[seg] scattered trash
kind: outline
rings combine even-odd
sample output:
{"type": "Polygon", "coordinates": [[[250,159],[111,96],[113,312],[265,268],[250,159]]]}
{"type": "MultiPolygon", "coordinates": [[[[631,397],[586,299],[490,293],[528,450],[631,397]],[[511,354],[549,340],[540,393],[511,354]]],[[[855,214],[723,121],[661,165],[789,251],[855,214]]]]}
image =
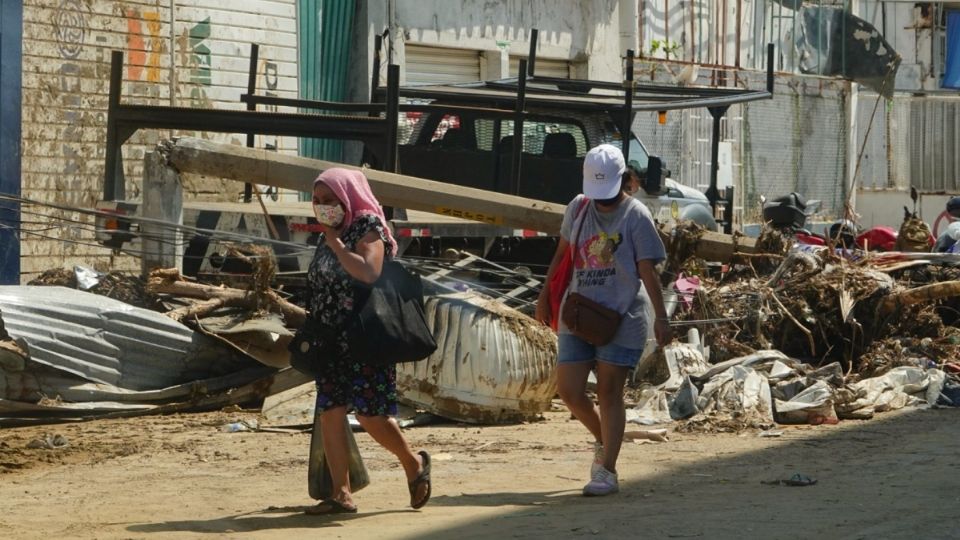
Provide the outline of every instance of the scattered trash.
{"type": "Polygon", "coordinates": [[[701,283],[700,279],[694,276],[686,276],[681,272],[674,284],[674,287],[679,294],[679,297],[682,302],[683,306],[689,309],[692,307],[695,293],[699,290],[701,283]]]}
{"type": "Polygon", "coordinates": [[[767,430],[759,432],[759,437],[772,438],[780,437],[785,433],[781,430],[767,430]]]}
{"type": "Polygon", "coordinates": [[[83,266],[74,266],[74,272],[78,288],[82,290],[86,291],[100,284],[104,274],[83,266]]]}
{"type": "Polygon", "coordinates": [[[795,487],[800,487],[811,486],[817,484],[817,479],[808,476],[803,474],[797,473],[787,479],[781,479],[770,481],[762,481],[761,483],[769,485],[781,485],[795,487]]]}
{"type": "Polygon", "coordinates": [[[40,438],[32,440],[26,445],[27,448],[32,449],[47,449],[52,450],[65,448],[69,446],[67,438],[60,434],[52,435],[47,434],[40,438]]]}
{"type": "Polygon", "coordinates": [[[408,428],[428,425],[446,422],[446,418],[427,412],[416,413],[413,417],[398,420],[398,423],[401,428],[408,428]]]}
{"type": "Polygon", "coordinates": [[[258,431],[259,425],[256,420],[240,420],[242,421],[227,423],[220,430],[228,433],[245,432],[258,431]]]}
{"type": "Polygon", "coordinates": [[[624,434],[624,440],[633,441],[638,443],[655,442],[668,442],[667,429],[654,429],[652,430],[626,431],[624,434]]]}

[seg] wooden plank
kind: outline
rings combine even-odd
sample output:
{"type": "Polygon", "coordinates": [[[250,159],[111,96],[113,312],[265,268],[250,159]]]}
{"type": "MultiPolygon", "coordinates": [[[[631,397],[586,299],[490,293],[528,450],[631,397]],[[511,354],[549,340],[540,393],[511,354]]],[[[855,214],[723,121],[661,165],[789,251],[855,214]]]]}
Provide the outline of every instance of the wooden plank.
{"type": "MultiPolygon", "coordinates": [[[[565,209],[564,205],[507,195],[414,177],[364,169],[373,190],[383,205],[427,211],[489,223],[558,234],[565,209]]],[[[183,173],[207,175],[301,191],[311,191],[313,182],[320,171],[334,167],[361,169],[348,165],[281,154],[263,150],[220,144],[193,138],[182,138],[174,144],[170,154],[170,163],[183,173]]]]}
{"type": "Polygon", "coordinates": [[[751,254],[756,252],[756,239],[751,237],[739,236],[735,237],[733,236],[715,232],[706,232],[700,239],[697,245],[697,255],[705,260],[709,261],[725,263],[731,260],[735,252],[751,254]]]}

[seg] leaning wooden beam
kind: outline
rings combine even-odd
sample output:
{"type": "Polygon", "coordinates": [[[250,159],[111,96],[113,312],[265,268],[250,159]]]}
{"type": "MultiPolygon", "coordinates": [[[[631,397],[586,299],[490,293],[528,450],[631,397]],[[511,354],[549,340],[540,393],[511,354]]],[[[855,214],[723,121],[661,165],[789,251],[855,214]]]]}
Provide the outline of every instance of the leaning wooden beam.
{"type": "MultiPolygon", "coordinates": [[[[558,234],[565,209],[564,205],[535,200],[430,180],[369,169],[363,169],[379,201],[386,206],[425,211],[493,224],[558,234]]],[[[320,171],[334,167],[361,169],[352,166],[234,145],[216,143],[194,138],[180,138],[170,147],[169,162],[182,173],[205,175],[302,191],[311,191],[313,182],[320,171]]]]}
{"type": "MultiPolygon", "coordinates": [[[[301,191],[311,191],[313,182],[320,171],[334,167],[363,170],[380,202],[388,206],[425,211],[492,224],[559,234],[565,205],[514,196],[415,177],[356,167],[338,163],[282,154],[271,151],[219,143],[193,138],[180,138],[167,148],[169,163],[182,173],[210,176],[301,191]]],[[[728,263],[736,253],[754,253],[756,239],[708,232],[699,239],[696,252],[704,260],[728,263]]]]}

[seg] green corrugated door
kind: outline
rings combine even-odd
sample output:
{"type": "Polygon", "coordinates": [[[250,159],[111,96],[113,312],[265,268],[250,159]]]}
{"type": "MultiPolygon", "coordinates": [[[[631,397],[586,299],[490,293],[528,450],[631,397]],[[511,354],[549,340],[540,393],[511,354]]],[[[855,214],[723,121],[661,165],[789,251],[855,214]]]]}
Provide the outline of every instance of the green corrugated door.
{"type": "MultiPolygon", "coordinates": [[[[355,0],[298,0],[299,53],[300,98],[328,101],[345,101],[347,87],[348,69],[350,63],[350,46],[356,4],[355,0]]],[[[301,155],[325,160],[342,161],[343,142],[339,140],[321,139],[300,139],[299,150],[301,155]]]]}

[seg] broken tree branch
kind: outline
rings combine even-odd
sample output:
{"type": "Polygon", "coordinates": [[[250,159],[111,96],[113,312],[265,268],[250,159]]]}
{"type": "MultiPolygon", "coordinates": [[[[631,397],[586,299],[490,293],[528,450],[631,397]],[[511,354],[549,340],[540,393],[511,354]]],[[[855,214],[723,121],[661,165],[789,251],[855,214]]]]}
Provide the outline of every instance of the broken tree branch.
{"type": "Polygon", "coordinates": [[[168,315],[178,321],[188,317],[201,317],[221,307],[240,307],[256,311],[265,299],[266,309],[280,313],[288,326],[295,328],[303,325],[306,317],[306,311],[282,298],[275,292],[271,290],[256,293],[252,291],[187,282],[182,280],[179,272],[175,269],[159,269],[152,272],[147,284],[147,290],[154,294],[163,294],[205,300],[204,302],[172,311],[168,315]]]}
{"type": "Polygon", "coordinates": [[[811,353],[811,356],[816,356],[814,339],[810,330],[808,329],[795,318],[780,300],[773,291],[770,291],[771,296],[785,314],[800,330],[804,332],[807,337],[811,353]]]}
{"type": "Polygon", "coordinates": [[[877,309],[881,316],[886,316],[892,314],[898,309],[920,303],[930,303],[952,297],[960,296],[960,281],[947,281],[914,288],[887,295],[880,302],[877,309]]]}

